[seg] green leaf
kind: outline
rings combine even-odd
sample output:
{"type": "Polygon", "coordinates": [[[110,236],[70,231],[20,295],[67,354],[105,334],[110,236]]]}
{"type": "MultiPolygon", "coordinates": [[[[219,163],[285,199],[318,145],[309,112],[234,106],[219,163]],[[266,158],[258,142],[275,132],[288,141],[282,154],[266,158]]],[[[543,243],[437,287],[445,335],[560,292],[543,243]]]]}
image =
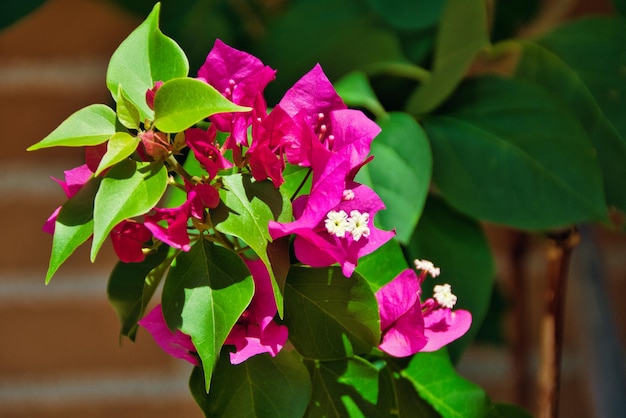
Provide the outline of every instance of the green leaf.
{"type": "Polygon", "coordinates": [[[105,170],[125,159],[134,153],[140,141],[140,139],[125,132],[116,132],[109,140],[107,143],[107,150],[101,160],[95,173],[96,177],[99,175],[105,170]]]}
{"type": "Polygon", "coordinates": [[[382,396],[392,398],[394,407],[396,412],[395,416],[407,418],[417,417],[422,418],[440,418],[441,416],[425,400],[420,397],[415,388],[408,380],[401,376],[401,369],[394,362],[389,362],[381,371],[381,377],[383,381],[381,385],[381,391],[389,391],[389,393],[383,392],[382,396]]]}
{"type": "Polygon", "coordinates": [[[283,350],[274,358],[266,354],[257,355],[236,366],[229,364],[227,355],[222,355],[215,368],[211,390],[208,394],[204,391],[205,378],[201,368],[197,367],[193,370],[189,383],[192,395],[207,417],[225,417],[290,418],[303,416],[311,396],[311,382],[306,368],[293,352],[283,350]]]}
{"type": "Polygon", "coordinates": [[[153,112],[146,103],[146,91],[153,88],[156,81],[165,81],[175,78],[187,76],[189,68],[188,60],[180,47],[171,39],[163,34],[158,27],[160,3],[157,3],[145,21],[138,27],[124,40],[113,54],[108,65],[106,80],[107,86],[114,98],[118,97],[118,85],[123,86],[129,100],[140,110],[141,120],[152,119],[153,112]]]}
{"type": "Polygon", "coordinates": [[[235,253],[223,247],[216,246],[203,238],[194,244],[189,252],[181,252],[177,257],[168,274],[164,285],[162,297],[162,307],[165,319],[170,329],[179,329],[186,334],[190,335],[200,357],[204,368],[206,392],[209,391],[211,376],[223,344],[234,325],[249,304],[254,293],[254,284],[250,272],[241,258],[235,253]]]}
{"type": "Polygon", "coordinates": [[[358,107],[366,109],[374,114],[378,118],[385,116],[385,111],[372,88],[365,73],[361,71],[353,71],[333,84],[337,92],[347,105],[351,107],[358,107]]]}
{"type": "Polygon", "coordinates": [[[336,361],[310,361],[306,362],[311,377],[312,389],[311,401],[305,417],[309,418],[320,417],[390,417],[390,403],[387,399],[379,404],[379,370],[366,360],[358,357],[353,357],[336,361]]]}
{"type": "Polygon", "coordinates": [[[119,317],[121,323],[120,336],[126,336],[134,342],[137,329],[137,322],[143,315],[148,302],[156,289],[165,271],[172,262],[173,257],[167,257],[171,248],[166,245],[161,245],[156,252],[147,255],[143,262],[137,263],[128,263],[118,262],[110,275],[107,287],[107,293],[109,301],[119,317]]]}
{"type": "Polygon", "coordinates": [[[211,212],[214,225],[218,231],[240,238],[250,247],[265,264],[270,273],[279,316],[283,317],[283,298],[282,294],[284,283],[277,282],[267,251],[268,244],[271,239],[268,228],[269,220],[287,222],[291,217],[291,209],[289,200],[280,194],[269,181],[254,182],[249,175],[234,174],[222,177],[223,187],[220,191],[223,204],[211,212]]]}
{"type": "Polygon", "coordinates": [[[402,271],[408,267],[407,263],[401,248],[396,240],[391,240],[372,253],[360,258],[355,271],[365,278],[374,292],[378,291],[380,288],[392,280],[402,271]]]}
{"type": "Polygon", "coordinates": [[[424,127],[430,139],[433,156],[433,180],[447,201],[458,210],[475,218],[531,230],[554,228],[585,221],[607,220],[607,212],[602,184],[602,175],[594,147],[579,121],[540,87],[518,79],[485,76],[467,81],[462,85],[441,114],[424,120],[424,127]]]}
{"type": "Polygon", "coordinates": [[[63,204],[57,216],[53,239],[51,256],[48,270],[46,276],[46,285],[57,270],[79,246],[89,239],[93,232],[93,214],[94,200],[100,184],[100,179],[92,177],[75,195],[63,204]]]}
{"type": "Polygon", "coordinates": [[[422,287],[425,297],[429,297],[431,291],[435,284],[449,283],[458,299],[455,309],[466,309],[472,313],[472,325],[469,331],[460,339],[449,345],[448,349],[453,360],[459,359],[462,352],[474,339],[487,313],[495,277],[495,265],[487,239],[479,223],[453,210],[440,199],[432,196],[428,199],[424,212],[407,248],[410,259],[428,259],[441,269],[440,277],[426,279],[422,287]]]}
{"type": "Polygon", "coordinates": [[[486,13],[487,9],[484,0],[447,0],[438,30],[435,48],[433,68],[431,77],[420,86],[416,90],[410,97],[406,107],[408,113],[416,116],[430,112],[442,103],[452,93],[462,80],[478,53],[489,45],[488,27],[486,13]]]}
{"type": "Polygon", "coordinates": [[[525,41],[517,46],[523,50],[516,72],[517,77],[534,82],[543,87],[573,113],[574,117],[580,122],[593,142],[604,174],[604,188],[608,204],[615,205],[626,212],[626,193],[624,189],[622,179],[626,178],[626,142],[618,133],[602,112],[594,98],[578,76],[555,55],[539,45],[525,41]]]}
{"type": "Polygon", "coordinates": [[[350,357],[355,354],[367,354],[380,343],[380,321],[377,301],[367,282],[357,273],[347,279],[338,267],[322,268],[310,268],[291,266],[285,288],[285,322],[289,330],[290,340],[299,353],[308,359],[335,360],[350,357]]]}
{"type": "Polygon", "coordinates": [[[518,406],[509,404],[499,403],[493,405],[493,411],[489,414],[488,418],[532,418],[531,414],[518,406]]]}
{"type": "Polygon", "coordinates": [[[155,127],[164,132],[181,132],[201,121],[207,117],[217,113],[250,111],[250,108],[236,105],[227,99],[208,83],[192,78],[177,78],[166,82],[159,88],[154,98],[155,118],[155,127]]]}
{"type": "Polygon", "coordinates": [[[70,146],[74,147],[99,145],[104,142],[112,136],[116,131],[116,116],[114,111],[106,105],[98,104],[93,104],[77,111],[71,115],[63,122],[51,133],[39,142],[26,149],[29,151],[58,146],[70,146]]]}
{"type": "Polygon", "coordinates": [[[141,119],[140,112],[136,105],[131,102],[127,97],[123,89],[121,84],[119,84],[117,94],[115,100],[117,104],[116,109],[117,118],[123,126],[129,129],[139,130],[141,119]]]}
{"type": "Polygon", "coordinates": [[[402,370],[401,375],[412,383],[420,395],[444,418],[483,418],[488,416],[491,404],[485,392],[477,385],[458,375],[451,364],[445,349],[429,353],[419,353],[412,358],[407,367],[402,370]]]}
{"type": "Polygon", "coordinates": [[[368,2],[373,9],[386,21],[393,26],[401,30],[415,30],[428,28],[438,22],[442,13],[446,0],[440,0],[421,1],[411,0],[369,0],[368,2]]]}
{"type": "Polygon", "coordinates": [[[429,189],[432,166],[432,158],[428,140],[423,130],[415,120],[406,113],[395,112],[378,121],[382,129],[381,133],[374,139],[371,145],[371,154],[376,157],[360,171],[357,180],[361,180],[375,190],[385,203],[387,209],[378,213],[377,220],[384,229],[396,229],[397,239],[403,243],[408,242],[421,213],[429,189]]]}
{"type": "Polygon", "coordinates": [[[93,215],[94,221],[94,237],[91,250],[91,259],[94,260],[100,248],[112,229],[122,220],[145,214],[157,204],[165,191],[167,183],[167,171],[163,163],[151,163],[137,162],[127,159],[112,167],[103,178],[100,188],[96,196],[93,215]]]}

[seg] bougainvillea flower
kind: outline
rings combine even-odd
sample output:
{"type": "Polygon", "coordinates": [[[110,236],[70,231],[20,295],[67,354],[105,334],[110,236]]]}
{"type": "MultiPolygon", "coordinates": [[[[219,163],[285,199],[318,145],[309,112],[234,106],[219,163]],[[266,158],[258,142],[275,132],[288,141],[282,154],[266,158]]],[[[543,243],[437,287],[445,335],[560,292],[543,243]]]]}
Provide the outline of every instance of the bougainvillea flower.
{"type": "Polygon", "coordinates": [[[435,296],[421,303],[421,284],[428,273],[434,277],[439,274],[439,268],[428,268],[427,264],[433,265],[429,262],[417,260],[421,263],[428,263],[420,266],[427,268],[418,275],[411,269],[404,270],[395,278],[377,291],[376,296],[379,306],[381,321],[382,338],[379,348],[386,353],[396,357],[405,357],[420,352],[426,352],[435,351],[464,335],[469,329],[471,325],[471,314],[464,310],[451,310],[457,298],[452,293],[449,285],[435,286],[435,296]]]}
{"type": "Polygon", "coordinates": [[[151,231],[154,237],[169,245],[174,248],[180,249],[184,251],[189,251],[191,247],[187,227],[188,222],[190,215],[191,200],[188,200],[180,206],[173,208],[153,208],[154,213],[149,215],[145,215],[144,225],[151,231]],[[164,224],[163,223],[167,224],[167,228],[164,224]]]}
{"type": "Polygon", "coordinates": [[[270,235],[274,239],[291,234],[295,234],[294,246],[295,254],[300,262],[315,267],[322,267],[339,263],[345,276],[350,277],[356,266],[358,258],[371,253],[395,236],[395,231],[386,231],[376,228],[373,223],[374,215],[385,207],[378,195],[368,187],[351,181],[344,190],[337,196],[325,194],[324,190],[314,191],[309,195],[297,198],[293,203],[295,221],[284,224],[270,221],[269,226],[270,235]],[[346,215],[346,223],[345,230],[333,229],[327,221],[342,210],[346,215]]]}
{"type": "MultiPolygon", "coordinates": [[[[69,170],[64,171],[64,181],[51,177],[51,179],[58,183],[62,188],[65,194],[68,199],[72,198],[87,182],[92,177],[93,173],[87,165],[87,163],[69,170]]],[[[42,228],[43,231],[50,234],[54,234],[56,220],[61,207],[61,205],[53,211],[53,212],[46,221],[42,228]]]]}
{"type": "Polygon", "coordinates": [[[205,209],[210,209],[215,208],[219,205],[220,199],[219,192],[212,185],[204,183],[193,184],[185,180],[185,187],[188,194],[187,197],[187,201],[189,201],[189,205],[190,215],[201,221],[205,221],[205,209]]]}
{"type": "Polygon", "coordinates": [[[161,305],[159,304],[140,320],[138,324],[147,330],[152,336],[157,344],[168,354],[176,358],[183,359],[196,366],[201,365],[192,342],[191,337],[185,334],[181,330],[172,331],[168,328],[162,312],[161,305]]]}
{"type": "Polygon", "coordinates": [[[287,326],[277,324],[274,320],[277,310],[270,277],[267,269],[261,260],[250,260],[244,259],[252,275],[255,286],[255,293],[249,306],[229,334],[224,345],[235,345],[235,351],[230,353],[230,363],[238,364],[257,354],[268,353],[272,356],[276,356],[286,342],[288,335],[287,326]]]}
{"type": "Polygon", "coordinates": [[[145,255],[142,250],[143,244],[151,238],[152,234],[149,229],[142,224],[134,221],[125,220],[114,227],[110,234],[114,250],[120,260],[125,263],[136,262],[141,262],[145,259],[145,255]]]}
{"type": "MultiPolygon", "coordinates": [[[[263,96],[263,91],[269,82],[275,79],[275,70],[263,64],[261,60],[245,52],[232,48],[218,39],[209,53],[204,63],[198,71],[198,78],[206,82],[212,86],[226,98],[239,105],[253,107],[257,114],[265,114],[266,106],[263,96]]],[[[209,118],[221,132],[230,132],[235,139],[237,144],[247,145],[247,135],[246,130],[249,125],[252,112],[236,112],[232,113],[214,115],[209,118]]]]}
{"type": "Polygon", "coordinates": [[[209,179],[213,179],[220,170],[232,167],[232,163],[223,156],[216,144],[216,130],[214,125],[211,125],[207,131],[199,128],[190,128],[185,131],[185,140],[187,144],[193,152],[195,157],[208,173],[209,179]]]}

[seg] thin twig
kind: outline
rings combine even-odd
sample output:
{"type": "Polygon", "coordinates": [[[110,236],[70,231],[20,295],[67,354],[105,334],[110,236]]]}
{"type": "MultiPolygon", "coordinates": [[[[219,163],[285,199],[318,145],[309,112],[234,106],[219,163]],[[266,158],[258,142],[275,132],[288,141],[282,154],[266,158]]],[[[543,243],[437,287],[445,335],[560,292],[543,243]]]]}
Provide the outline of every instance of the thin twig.
{"type": "Polygon", "coordinates": [[[540,349],[541,359],[538,380],[538,418],[557,418],[558,412],[561,362],[563,338],[565,297],[569,263],[572,251],[579,241],[578,231],[574,228],[565,230],[549,234],[550,244],[548,251],[548,268],[547,275],[548,285],[545,297],[546,308],[541,321],[540,337],[541,345],[540,349]]]}

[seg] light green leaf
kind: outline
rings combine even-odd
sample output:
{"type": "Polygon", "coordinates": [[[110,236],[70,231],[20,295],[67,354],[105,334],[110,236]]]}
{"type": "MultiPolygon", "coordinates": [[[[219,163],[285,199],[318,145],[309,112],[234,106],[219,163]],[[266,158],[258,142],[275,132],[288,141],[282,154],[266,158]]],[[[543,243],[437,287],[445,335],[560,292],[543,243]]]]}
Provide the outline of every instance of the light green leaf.
{"type": "Polygon", "coordinates": [[[71,115],[63,122],[51,133],[39,142],[31,146],[27,150],[29,151],[58,146],[69,146],[76,147],[97,145],[103,143],[113,135],[116,131],[116,116],[114,111],[106,105],[100,104],[93,104],[77,111],[71,115]]]}
{"type": "Polygon", "coordinates": [[[372,88],[365,73],[361,71],[353,71],[333,84],[337,92],[347,105],[351,107],[360,107],[366,109],[374,114],[378,118],[385,116],[385,111],[372,88]]]}
{"type": "Polygon", "coordinates": [[[517,79],[486,76],[467,81],[457,91],[441,114],[424,120],[423,124],[430,139],[433,156],[433,180],[448,203],[458,210],[475,218],[530,230],[554,228],[585,221],[607,220],[607,212],[602,182],[602,175],[594,146],[578,120],[539,86],[517,79]]]}
{"type": "Polygon", "coordinates": [[[128,159],[119,163],[110,169],[103,179],[99,190],[96,196],[93,215],[94,221],[94,237],[91,250],[91,259],[94,260],[100,248],[112,229],[122,220],[145,214],[157,204],[165,191],[167,183],[167,171],[164,165],[160,163],[150,163],[138,162],[128,159]]]}
{"type": "Polygon", "coordinates": [[[406,108],[407,113],[418,116],[430,112],[442,103],[452,93],[462,80],[478,53],[489,45],[487,18],[487,8],[484,0],[447,0],[439,26],[436,41],[432,73],[431,77],[416,89],[409,99],[406,108]]]}
{"type": "Polygon", "coordinates": [[[236,112],[242,112],[252,110],[249,108],[236,105],[227,99],[208,83],[192,78],[178,78],[166,82],[160,87],[155,96],[154,102],[155,114],[155,127],[164,132],[181,132],[215,113],[236,112]]]}
{"type": "Polygon", "coordinates": [[[95,173],[96,176],[100,175],[105,169],[109,168],[133,154],[137,147],[140,141],[140,139],[125,132],[116,132],[109,140],[107,144],[107,150],[101,160],[95,173]]]}
{"type": "Polygon", "coordinates": [[[444,418],[484,418],[488,416],[492,405],[483,389],[458,375],[451,364],[445,349],[429,353],[419,353],[412,358],[407,367],[402,370],[401,375],[412,383],[420,395],[444,418]]]}
{"type": "Polygon", "coordinates": [[[293,352],[282,350],[274,359],[267,354],[253,356],[241,364],[234,366],[229,363],[227,352],[223,353],[213,373],[214,379],[209,394],[204,391],[204,376],[201,368],[197,367],[193,370],[189,384],[193,397],[207,417],[223,418],[244,417],[271,418],[283,418],[302,417],[311,398],[311,382],[306,368],[293,352]]]}
{"type": "Polygon", "coordinates": [[[201,238],[188,253],[182,252],[178,255],[167,276],[162,295],[162,308],[166,322],[171,329],[179,329],[190,336],[202,361],[205,378],[205,394],[209,391],[213,371],[223,344],[234,325],[250,302],[254,293],[254,283],[248,269],[241,258],[235,253],[223,247],[217,246],[201,238]]]}
{"type": "Polygon", "coordinates": [[[213,223],[218,231],[240,238],[250,247],[265,264],[270,273],[279,316],[283,317],[283,299],[282,290],[285,283],[277,281],[268,256],[267,249],[268,243],[272,240],[269,234],[268,225],[270,220],[285,222],[291,219],[291,206],[289,200],[273,187],[272,183],[268,181],[256,182],[248,175],[235,174],[222,177],[224,187],[220,191],[223,204],[211,212],[213,223]]]}
{"type": "Polygon", "coordinates": [[[429,189],[432,166],[432,158],[428,140],[422,128],[412,117],[405,113],[393,112],[378,121],[382,129],[381,133],[375,137],[371,145],[371,153],[375,158],[361,169],[356,178],[374,189],[385,203],[387,209],[378,213],[377,220],[384,229],[396,229],[397,239],[403,243],[407,243],[419,218],[429,189]]]}
{"type": "Polygon", "coordinates": [[[57,270],[79,246],[89,239],[93,232],[93,216],[94,198],[100,184],[100,179],[92,177],[79,191],[62,206],[57,216],[52,245],[52,250],[48,270],[46,276],[46,285],[57,270]]]}
{"type": "Polygon", "coordinates": [[[321,362],[317,361],[305,361],[311,377],[312,389],[312,395],[309,407],[305,414],[306,418],[327,417],[365,417],[370,418],[381,417],[387,417],[391,415],[389,398],[379,404],[379,370],[366,360],[358,357],[353,357],[341,360],[321,362]]]}
{"type": "Polygon", "coordinates": [[[380,321],[377,301],[367,282],[357,272],[348,279],[342,274],[340,267],[320,268],[309,268],[292,266],[289,272],[285,289],[285,322],[289,330],[290,340],[299,353],[306,358],[324,360],[338,360],[357,354],[367,354],[380,343],[380,321]]]}
{"type": "Polygon", "coordinates": [[[145,95],[147,90],[152,89],[156,81],[166,81],[174,78],[187,76],[189,68],[188,61],[183,51],[173,40],[162,33],[158,26],[160,3],[157,3],[145,21],[138,27],[124,40],[113,54],[108,66],[106,80],[107,86],[114,98],[118,98],[118,86],[122,85],[130,101],[140,110],[141,120],[152,119],[153,112],[146,103],[145,95]]]}
{"type": "Polygon", "coordinates": [[[146,306],[157,287],[165,271],[172,262],[173,257],[168,257],[171,248],[166,245],[161,245],[156,252],[147,255],[144,261],[139,263],[128,263],[118,262],[110,275],[107,287],[107,293],[109,301],[116,312],[121,323],[120,336],[127,336],[130,340],[134,341],[137,329],[137,323],[144,313],[146,306]]]}
{"type": "Polygon", "coordinates": [[[472,313],[472,326],[465,335],[448,346],[449,353],[454,361],[460,358],[463,351],[474,339],[487,313],[495,279],[495,267],[489,244],[480,224],[476,221],[453,210],[439,198],[430,196],[425,207],[423,214],[407,248],[409,259],[428,259],[441,269],[441,275],[435,279],[427,278],[422,287],[424,297],[430,297],[434,284],[449,283],[458,299],[455,309],[465,309],[472,313]]]}
{"type": "Polygon", "coordinates": [[[116,98],[115,100],[117,104],[116,109],[117,118],[123,126],[129,129],[139,129],[141,120],[140,112],[136,105],[131,102],[127,97],[123,89],[121,84],[119,84],[116,98]]]}

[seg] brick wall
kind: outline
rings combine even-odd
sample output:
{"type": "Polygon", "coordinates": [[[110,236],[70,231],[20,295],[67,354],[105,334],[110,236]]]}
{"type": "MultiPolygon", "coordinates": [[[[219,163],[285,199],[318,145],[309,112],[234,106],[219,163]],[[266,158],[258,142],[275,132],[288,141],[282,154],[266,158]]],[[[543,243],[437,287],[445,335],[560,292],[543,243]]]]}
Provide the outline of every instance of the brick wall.
{"type": "MultiPolygon", "coordinates": [[[[71,113],[91,103],[109,103],[110,97],[104,82],[108,58],[115,48],[139,22],[137,18],[124,13],[102,0],[49,0],[42,8],[22,21],[0,33],[0,125],[3,131],[3,148],[0,154],[0,230],[3,234],[0,245],[0,417],[143,417],[202,416],[188,393],[186,382],[190,370],[186,363],[169,358],[161,352],[145,333],[140,333],[137,343],[118,342],[118,321],[106,298],[106,279],[115,259],[110,248],[105,246],[94,266],[89,263],[87,249],[79,249],[48,286],[43,283],[52,238],[40,231],[43,220],[65,199],[62,191],[48,176],[62,177],[62,171],[83,163],[80,151],[67,148],[26,153],[25,148],[41,139],[71,113]]],[[[583,254],[577,250],[568,293],[561,417],[573,418],[593,416],[592,384],[589,378],[589,335],[581,320],[587,314],[584,287],[578,279],[585,266],[583,254]]],[[[513,361],[510,353],[501,347],[473,346],[459,365],[463,374],[485,386],[494,400],[516,402],[512,377],[513,361]]],[[[623,257],[626,252],[626,240],[621,236],[596,230],[601,237],[600,255],[608,273],[608,303],[616,310],[622,345],[625,341],[626,306],[619,298],[626,290],[626,278],[623,257]]],[[[535,371],[537,363],[537,325],[542,303],[543,277],[545,270],[545,242],[534,238],[527,247],[530,366],[535,371]]],[[[512,267],[509,257],[513,236],[500,228],[489,227],[489,234],[496,255],[499,282],[506,295],[510,295],[512,267]]]]}

